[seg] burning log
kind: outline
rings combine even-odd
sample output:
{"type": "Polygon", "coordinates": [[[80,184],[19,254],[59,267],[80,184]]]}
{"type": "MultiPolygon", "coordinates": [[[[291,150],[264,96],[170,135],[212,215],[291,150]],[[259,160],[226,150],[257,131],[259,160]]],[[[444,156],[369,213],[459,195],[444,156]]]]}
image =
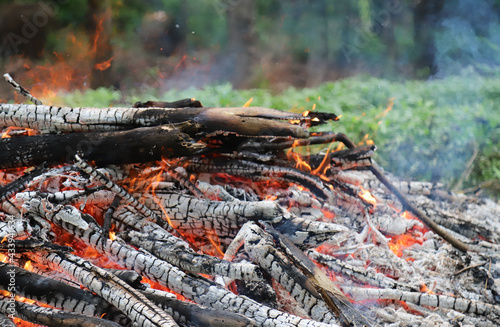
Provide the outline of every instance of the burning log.
{"type": "Polygon", "coordinates": [[[0,300],[0,312],[17,317],[30,322],[40,324],[51,327],[63,326],[82,327],[117,327],[121,326],[120,324],[106,320],[70,312],[63,311],[51,308],[41,307],[17,301],[11,302],[4,298],[0,300]]]}
{"type": "MultiPolygon", "coordinates": [[[[143,275],[168,287],[178,293],[193,300],[197,303],[221,310],[227,310],[237,313],[243,314],[259,323],[265,326],[293,326],[297,324],[308,326],[324,326],[324,325],[292,316],[277,310],[271,309],[249,299],[240,297],[221,287],[207,280],[183,273],[177,268],[164,261],[159,259],[145,251],[139,251],[117,240],[113,241],[107,239],[106,243],[102,241],[103,236],[100,232],[100,228],[93,223],[86,222],[76,209],[68,206],[59,208],[48,213],[44,210],[49,203],[42,204],[38,199],[32,199],[27,207],[30,212],[43,215],[80,239],[90,246],[105,254],[114,261],[121,264],[128,269],[132,269],[143,275]]],[[[56,257],[57,263],[61,260],[56,257]]],[[[49,257],[46,262],[50,264],[49,257]]]]}
{"type": "MultiPolygon", "coordinates": [[[[334,316],[331,309],[340,317],[341,321],[344,326],[372,326],[364,317],[357,314],[356,310],[352,310],[349,300],[334,286],[330,283],[328,300],[318,290],[319,282],[310,276],[315,274],[303,275],[293,263],[293,259],[291,260],[286,256],[275,249],[276,245],[270,235],[266,233],[254,223],[247,223],[240,231],[238,235],[234,238],[233,244],[226,253],[226,255],[231,255],[235,254],[241,243],[245,243],[245,250],[251,257],[255,261],[264,269],[270,273],[272,277],[284,287],[302,306],[313,319],[328,323],[334,321],[334,316]],[[347,316],[347,307],[349,312],[353,316],[347,316]],[[332,303],[332,298],[335,298],[335,303],[332,303]],[[329,304],[333,304],[331,308],[329,304]]],[[[295,249],[294,254],[298,254],[301,250],[295,249]]],[[[285,245],[290,249],[291,241],[285,245]]],[[[280,240],[285,239],[282,236],[280,240]]]]}
{"type": "Polygon", "coordinates": [[[0,239],[4,239],[10,236],[13,237],[17,237],[31,233],[32,230],[27,219],[20,219],[13,216],[7,215],[4,219],[4,221],[0,222],[0,239]]]}
{"type": "Polygon", "coordinates": [[[17,326],[14,321],[10,319],[7,315],[0,313],[0,323],[2,326],[9,327],[15,327],[17,326]]]}
{"type": "Polygon", "coordinates": [[[367,269],[350,265],[340,260],[338,260],[334,257],[320,253],[314,250],[310,250],[306,253],[311,259],[327,266],[331,270],[337,273],[342,274],[352,279],[354,279],[360,282],[385,289],[394,289],[414,291],[419,291],[420,287],[415,285],[399,283],[393,279],[388,277],[381,273],[378,273],[372,270],[367,269]]]}
{"type": "Polygon", "coordinates": [[[452,309],[460,312],[477,314],[478,315],[487,315],[492,314],[493,319],[492,321],[500,322],[498,318],[500,315],[500,306],[467,299],[462,299],[450,296],[431,294],[423,292],[413,292],[398,290],[385,289],[363,288],[344,286],[343,289],[353,296],[353,298],[358,301],[370,299],[390,299],[408,302],[424,306],[437,307],[445,309],[452,309]]]}
{"type": "Polygon", "coordinates": [[[330,189],[326,187],[324,182],[319,177],[305,173],[298,169],[286,167],[272,166],[241,160],[236,161],[218,160],[214,160],[208,163],[197,160],[192,160],[188,162],[187,170],[193,172],[224,172],[232,175],[245,176],[250,178],[254,177],[261,178],[261,176],[268,176],[274,178],[278,177],[287,180],[298,183],[310,189],[318,196],[324,199],[333,199],[334,197],[330,189]]]}
{"type": "Polygon", "coordinates": [[[181,123],[192,121],[204,126],[204,131],[208,133],[223,131],[249,136],[275,136],[303,138],[310,135],[303,127],[286,122],[292,120],[314,125],[323,123],[328,119],[337,119],[335,115],[331,114],[315,115],[311,118],[298,114],[289,113],[273,109],[258,107],[232,108],[198,108],[194,107],[176,108],[84,108],[58,107],[39,105],[0,104],[0,127],[14,126],[35,129],[43,133],[70,132],[107,132],[142,127],[160,126],[160,125],[181,123]]]}
{"type": "MultiPolygon", "coordinates": [[[[453,196],[438,204],[435,197],[443,194],[436,185],[386,178],[371,160],[375,145],[356,147],[345,135],[326,132],[309,132],[306,128],[336,119],[334,115],[317,113],[291,114],[264,108],[203,108],[199,102],[189,99],[171,103],[157,102],[138,103],[132,108],[69,108],[0,104],[0,125],[39,129],[42,135],[23,136],[11,134],[0,146],[24,157],[24,165],[47,160],[53,163],[73,162],[75,153],[76,165],[40,170],[19,179],[20,171],[0,172],[1,185],[0,196],[5,214],[0,215],[0,237],[35,240],[75,246],[75,255],[44,245],[23,250],[20,240],[15,242],[19,266],[27,256],[34,262],[36,272],[47,274],[43,267],[67,274],[77,281],[74,285],[18,270],[18,285],[27,285],[20,294],[62,309],[74,304],[79,307],[73,313],[103,316],[121,325],[133,323],[149,325],[304,326],[348,325],[365,326],[396,321],[443,324],[459,319],[468,325],[498,323],[498,266],[500,231],[498,206],[453,196]],[[343,142],[349,149],[304,156],[293,150],[295,146],[343,142]],[[58,151],[48,147],[60,141],[76,151],[58,151]],[[10,145],[28,146],[31,141],[36,145],[22,154],[10,145]],[[494,223],[491,228],[473,218],[480,215],[494,223]],[[102,165],[121,164],[96,169],[80,157],[102,165]],[[455,250],[434,233],[444,237],[459,250],[473,250],[463,253],[455,250]],[[252,290],[251,299],[242,295],[245,284],[252,290]],[[147,288],[140,281],[144,277],[157,284],[147,288]],[[186,304],[171,291],[195,302],[186,304]],[[368,320],[359,310],[369,305],[368,320]],[[112,152],[105,145],[110,140],[117,146],[112,152]],[[127,271],[101,270],[102,265],[127,271]],[[454,211],[451,199],[462,201],[454,211]],[[61,288],[60,292],[48,293],[48,287],[61,288]],[[78,285],[87,289],[71,294],[78,285]],[[427,217],[436,217],[442,228],[427,217]],[[158,161],[149,166],[136,163],[158,161]],[[33,278],[41,282],[31,288],[33,278]],[[38,296],[37,290],[51,295],[38,296]],[[370,305],[355,302],[371,300],[370,305]]],[[[7,157],[3,167],[14,167],[14,156],[7,157]]],[[[2,270],[0,265],[0,287],[5,287],[2,270]]],[[[0,249],[7,254],[6,243],[0,249]]]]}
{"type": "Polygon", "coordinates": [[[90,292],[82,289],[71,286],[61,281],[46,277],[37,274],[18,267],[1,263],[0,266],[0,288],[7,291],[11,286],[11,290],[15,289],[17,295],[41,302],[54,307],[89,316],[100,317],[105,314],[108,319],[118,314],[117,318],[118,320],[120,315],[118,311],[101,298],[96,296],[90,292]],[[10,278],[15,275],[15,281],[14,285],[10,284],[10,278]]]}
{"type": "Polygon", "coordinates": [[[166,235],[166,233],[158,232],[142,233],[131,231],[127,233],[120,235],[125,241],[131,244],[144,249],[159,258],[166,261],[175,266],[187,271],[215,276],[224,276],[232,279],[255,280],[262,280],[262,273],[259,268],[251,264],[242,262],[238,263],[232,263],[228,261],[221,260],[215,257],[199,254],[193,251],[185,244],[179,245],[179,239],[171,240],[171,234],[166,235]]]}
{"type": "Polygon", "coordinates": [[[50,253],[42,255],[41,259],[44,264],[51,268],[65,273],[69,276],[76,279],[91,291],[99,295],[123,312],[134,322],[140,325],[147,326],[177,326],[174,320],[149,300],[143,295],[110,273],[80,258],[70,254],[64,253],[50,253]]]}

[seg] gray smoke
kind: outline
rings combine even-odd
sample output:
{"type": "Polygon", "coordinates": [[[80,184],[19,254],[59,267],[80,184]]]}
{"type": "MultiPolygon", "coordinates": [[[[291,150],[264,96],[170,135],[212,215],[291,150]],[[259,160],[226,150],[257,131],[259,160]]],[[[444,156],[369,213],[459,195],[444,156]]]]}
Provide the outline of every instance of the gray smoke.
{"type": "Polygon", "coordinates": [[[438,30],[435,36],[437,77],[442,77],[472,70],[478,72],[498,71],[500,67],[500,16],[499,9],[494,0],[456,0],[446,2],[442,10],[442,19],[437,26],[438,30]]]}

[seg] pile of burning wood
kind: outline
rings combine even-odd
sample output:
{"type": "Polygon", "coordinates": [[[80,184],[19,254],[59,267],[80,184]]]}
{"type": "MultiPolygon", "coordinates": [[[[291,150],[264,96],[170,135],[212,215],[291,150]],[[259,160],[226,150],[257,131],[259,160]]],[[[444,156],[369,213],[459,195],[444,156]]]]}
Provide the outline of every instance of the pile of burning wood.
{"type": "Polygon", "coordinates": [[[345,135],[328,132],[312,132],[310,128],[338,119],[335,115],[311,111],[299,115],[261,107],[205,108],[197,101],[188,99],[172,103],[154,102],[138,103],[132,108],[74,108],[18,104],[0,104],[0,125],[3,134],[0,143],[1,258],[0,273],[0,321],[5,326],[30,322],[51,326],[388,326],[490,326],[500,323],[500,206],[491,201],[450,193],[431,183],[403,181],[381,171],[371,158],[375,145],[355,146],[345,135]]]}

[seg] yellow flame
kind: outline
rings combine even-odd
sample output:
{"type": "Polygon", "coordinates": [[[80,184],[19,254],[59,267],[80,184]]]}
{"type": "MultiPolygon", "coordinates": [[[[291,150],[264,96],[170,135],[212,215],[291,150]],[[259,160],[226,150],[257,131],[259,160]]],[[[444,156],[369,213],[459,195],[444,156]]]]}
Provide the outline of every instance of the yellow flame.
{"type": "Polygon", "coordinates": [[[365,200],[367,202],[373,205],[376,205],[377,202],[375,198],[370,192],[364,189],[364,188],[360,186],[361,191],[359,192],[359,196],[365,200]]]}
{"type": "Polygon", "coordinates": [[[253,97],[252,97],[241,107],[249,107],[253,100],[253,97]]]}
{"type": "Polygon", "coordinates": [[[389,99],[387,107],[384,111],[374,117],[375,119],[379,118],[384,117],[388,114],[388,112],[392,110],[394,103],[394,101],[395,97],[393,97],[389,99]]]}
{"type": "Polygon", "coordinates": [[[421,283],[420,288],[420,292],[422,293],[435,294],[434,291],[430,290],[424,283],[421,283]]]}
{"type": "Polygon", "coordinates": [[[32,262],[29,260],[25,263],[24,268],[25,270],[32,271],[33,269],[32,262]]]}

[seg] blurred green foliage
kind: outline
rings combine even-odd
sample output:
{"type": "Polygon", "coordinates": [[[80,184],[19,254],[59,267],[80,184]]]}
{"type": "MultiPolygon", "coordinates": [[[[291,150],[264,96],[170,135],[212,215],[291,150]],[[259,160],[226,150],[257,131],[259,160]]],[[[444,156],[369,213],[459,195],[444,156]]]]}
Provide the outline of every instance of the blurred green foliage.
{"type": "Polygon", "coordinates": [[[498,106],[500,98],[500,77],[483,77],[475,75],[469,75],[425,82],[413,81],[401,83],[369,77],[357,77],[326,83],[314,88],[297,89],[292,87],[276,95],[265,89],[235,90],[228,84],[206,87],[202,89],[172,90],[160,95],[156,89],[131,95],[105,89],[76,92],[62,96],[59,100],[66,105],[79,106],[131,105],[137,101],[154,100],[170,101],[185,98],[197,97],[205,106],[240,106],[253,97],[251,106],[262,106],[298,112],[312,109],[314,105],[318,111],[332,112],[342,116],[340,120],[320,129],[346,133],[355,143],[360,142],[367,133],[378,147],[375,158],[385,169],[399,176],[415,179],[442,182],[451,187],[458,181],[467,169],[467,162],[478,152],[471,167],[472,171],[461,188],[476,186],[483,183],[500,196],[500,110],[498,106]],[[393,101],[393,110],[386,110],[393,101]]]}
{"type": "MultiPolygon", "coordinates": [[[[443,76],[452,75],[471,65],[480,72],[479,66],[492,67],[499,65],[500,38],[496,32],[500,27],[500,0],[459,0],[452,2],[443,1],[383,0],[330,1],[326,0],[253,0],[252,4],[255,9],[253,22],[249,29],[255,32],[255,40],[249,40],[249,46],[255,54],[270,62],[286,61],[298,64],[308,64],[308,71],[317,66],[316,74],[330,73],[318,80],[328,80],[361,72],[390,79],[407,78],[426,78],[439,72],[443,76]]],[[[128,49],[136,47],[142,40],[139,32],[146,14],[161,10],[177,23],[187,46],[184,50],[194,57],[196,50],[204,50],[222,56],[231,51],[227,33],[236,26],[229,26],[227,13],[238,4],[238,0],[107,0],[104,5],[109,5],[112,11],[113,44],[119,48],[128,49]]],[[[57,6],[56,25],[77,29],[87,29],[91,16],[88,0],[71,0],[57,6]]],[[[57,48],[58,35],[49,35],[48,53],[52,53],[52,48],[57,48]]],[[[21,2],[37,2],[37,0],[24,0],[21,2]]],[[[53,3],[58,0],[44,0],[53,3]]]]}

